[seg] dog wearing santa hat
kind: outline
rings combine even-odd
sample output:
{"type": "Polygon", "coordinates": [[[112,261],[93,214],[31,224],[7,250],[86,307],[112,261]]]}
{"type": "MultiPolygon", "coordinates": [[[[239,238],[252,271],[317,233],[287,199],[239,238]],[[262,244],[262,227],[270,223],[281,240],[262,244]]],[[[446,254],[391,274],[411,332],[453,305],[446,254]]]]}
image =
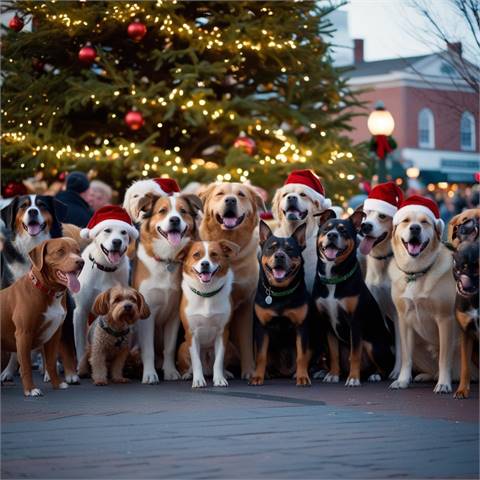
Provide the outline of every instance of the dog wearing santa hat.
{"type": "Polygon", "coordinates": [[[145,197],[160,196],[167,196],[180,191],[180,189],[177,183],[174,179],[166,178],[154,178],[156,179],[136,180],[126,191],[123,203],[123,207],[127,212],[135,223],[140,223],[145,213],[142,209],[145,204],[145,197]]]}
{"type": "Polygon", "coordinates": [[[85,266],[79,277],[81,288],[79,292],[74,295],[76,306],[74,313],[74,331],[77,359],[81,359],[85,352],[87,321],[95,298],[101,293],[116,285],[127,286],[129,275],[129,263],[128,258],[125,254],[131,240],[138,238],[138,233],[125,209],[115,205],[108,205],[97,210],[86,227],[80,233],[82,238],[90,239],[91,243],[86,247],[82,254],[85,266]]]}
{"type": "MultiPolygon", "coordinates": [[[[360,240],[359,249],[360,253],[366,257],[366,271],[365,282],[379,305],[385,319],[389,319],[393,322],[395,330],[395,365],[389,377],[396,380],[400,371],[401,357],[401,351],[396,310],[392,300],[390,278],[388,274],[388,267],[393,258],[393,253],[391,245],[391,240],[393,228],[393,218],[403,200],[403,191],[393,182],[387,182],[375,186],[370,192],[362,207],[366,216],[360,230],[360,240]]],[[[387,322],[387,327],[391,327],[387,322]]]]}
{"type": "Polygon", "coordinates": [[[450,393],[452,377],[458,379],[459,368],[455,352],[458,348],[459,330],[454,317],[455,293],[455,283],[452,273],[452,257],[449,251],[441,242],[444,224],[440,218],[437,204],[429,198],[416,195],[412,195],[403,202],[393,217],[392,249],[394,257],[389,266],[388,270],[391,281],[393,301],[397,310],[401,349],[401,367],[398,378],[389,388],[398,389],[408,388],[412,375],[413,358],[430,353],[431,364],[422,365],[422,370],[439,380],[434,388],[434,393],[450,393]]]}
{"type": "Polygon", "coordinates": [[[331,206],[331,201],[326,197],[324,188],[318,176],[311,170],[293,170],[288,176],[283,186],[277,190],[272,201],[272,213],[279,225],[274,234],[282,237],[290,237],[300,224],[306,223],[307,227],[306,234],[306,247],[303,252],[303,256],[305,264],[305,278],[307,289],[311,293],[313,286],[317,264],[316,241],[318,229],[318,223],[314,217],[331,206]]]}

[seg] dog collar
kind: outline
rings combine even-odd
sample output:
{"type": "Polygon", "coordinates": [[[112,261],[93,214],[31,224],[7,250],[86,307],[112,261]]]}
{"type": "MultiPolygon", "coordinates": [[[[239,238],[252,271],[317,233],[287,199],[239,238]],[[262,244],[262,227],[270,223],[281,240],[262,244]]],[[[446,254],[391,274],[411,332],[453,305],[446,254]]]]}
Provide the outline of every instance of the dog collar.
{"type": "Polygon", "coordinates": [[[33,285],[44,293],[53,298],[59,298],[63,296],[65,292],[65,290],[61,290],[61,291],[51,288],[49,288],[38,279],[34,274],[32,270],[30,270],[29,273],[29,277],[33,285]]]}
{"type": "Polygon", "coordinates": [[[102,329],[107,333],[112,336],[116,337],[118,339],[115,344],[116,348],[117,347],[121,346],[122,343],[126,341],[126,337],[128,336],[130,332],[130,327],[125,330],[119,331],[112,328],[108,325],[105,322],[102,318],[99,324],[102,329]]]}
{"type": "Polygon", "coordinates": [[[222,285],[219,289],[209,292],[201,292],[198,290],[190,286],[191,291],[197,295],[205,298],[209,298],[212,297],[217,294],[222,290],[224,285],[222,285]]]}
{"type": "Polygon", "coordinates": [[[377,260],[385,260],[391,258],[393,255],[393,251],[384,256],[378,256],[369,255],[373,258],[377,260]]]}
{"type": "Polygon", "coordinates": [[[322,283],[326,284],[335,285],[340,283],[346,280],[352,276],[354,274],[358,267],[358,263],[356,263],[353,268],[353,269],[344,275],[340,276],[326,277],[319,274],[319,278],[322,283]]]}
{"type": "Polygon", "coordinates": [[[409,272],[405,271],[399,267],[397,262],[397,266],[401,272],[402,271],[406,276],[406,282],[409,283],[414,282],[420,277],[426,274],[431,268],[435,262],[431,264],[425,269],[421,271],[417,272],[409,272]]]}
{"type": "Polygon", "coordinates": [[[287,296],[294,292],[298,287],[300,285],[299,281],[295,286],[291,288],[286,290],[278,291],[273,290],[270,286],[267,286],[262,282],[266,294],[265,301],[269,306],[273,302],[272,297],[282,297],[287,296]]]}
{"type": "Polygon", "coordinates": [[[95,266],[102,271],[109,272],[114,272],[119,268],[117,267],[107,267],[99,263],[95,260],[91,254],[89,255],[89,259],[92,263],[92,268],[95,266]]]}
{"type": "Polygon", "coordinates": [[[155,260],[158,262],[165,263],[166,265],[166,269],[171,273],[175,271],[177,267],[177,265],[181,264],[182,262],[176,260],[168,259],[164,259],[154,256],[155,260]]]}

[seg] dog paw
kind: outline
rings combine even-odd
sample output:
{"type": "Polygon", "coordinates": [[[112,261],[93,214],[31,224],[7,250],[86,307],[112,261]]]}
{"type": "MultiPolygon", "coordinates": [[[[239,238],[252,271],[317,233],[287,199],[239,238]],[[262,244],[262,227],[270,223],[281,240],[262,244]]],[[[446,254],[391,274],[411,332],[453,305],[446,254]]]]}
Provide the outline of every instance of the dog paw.
{"type": "Polygon", "coordinates": [[[5,371],[1,373],[0,377],[0,381],[2,384],[5,383],[13,383],[14,381],[14,376],[11,372],[5,371]]]}
{"type": "Polygon", "coordinates": [[[159,383],[159,379],[157,373],[153,371],[154,372],[146,372],[143,374],[142,381],[143,384],[157,384],[159,383]]]}
{"type": "Polygon", "coordinates": [[[234,374],[227,370],[225,370],[225,377],[228,379],[234,379],[234,374]]]}
{"type": "Polygon", "coordinates": [[[183,380],[188,380],[192,379],[193,375],[191,371],[189,371],[185,373],[181,376],[182,381],[183,380]]]}
{"type": "Polygon", "coordinates": [[[357,387],[361,386],[361,384],[360,379],[352,377],[349,377],[346,381],[345,386],[350,387],[357,387]]]}
{"type": "Polygon", "coordinates": [[[397,381],[392,382],[389,387],[391,389],[405,389],[408,387],[409,383],[408,381],[399,380],[395,380],[397,381]]]}
{"type": "Polygon", "coordinates": [[[296,382],[296,386],[304,387],[309,386],[311,385],[311,381],[308,375],[299,375],[296,382]]]}
{"type": "Polygon", "coordinates": [[[50,383],[51,379],[50,380],[50,376],[46,370],[43,377],[43,382],[46,383],[50,383]]]}
{"type": "Polygon", "coordinates": [[[390,373],[388,378],[392,380],[397,380],[400,372],[397,370],[393,370],[390,373]]]}
{"type": "Polygon", "coordinates": [[[242,371],[241,374],[241,379],[245,380],[249,380],[253,377],[254,373],[254,372],[253,368],[252,370],[242,371]]]}
{"type": "Polygon", "coordinates": [[[213,379],[213,383],[215,387],[226,387],[228,386],[228,382],[226,378],[221,376],[217,376],[219,377],[214,376],[213,379]]]}
{"type": "Polygon", "coordinates": [[[76,385],[80,384],[80,377],[76,374],[65,375],[66,382],[71,385],[76,385]]]}
{"type": "Polygon", "coordinates": [[[59,383],[57,388],[60,389],[65,389],[69,388],[69,387],[68,383],[64,382],[61,382],[59,383]]]}
{"type": "Polygon", "coordinates": [[[43,392],[39,389],[38,388],[34,388],[31,390],[26,390],[23,394],[27,397],[38,397],[43,396],[43,392]]]}
{"type": "Polygon", "coordinates": [[[174,368],[172,369],[164,369],[164,380],[169,381],[181,380],[181,376],[179,372],[174,368]]]}
{"type": "Polygon", "coordinates": [[[454,398],[457,399],[467,399],[469,396],[469,389],[467,388],[458,388],[454,395],[454,398]]]}
{"type": "Polygon", "coordinates": [[[316,379],[321,380],[325,378],[328,372],[325,370],[321,369],[313,374],[313,378],[316,379]]]}
{"type": "Polygon", "coordinates": [[[449,384],[445,384],[437,383],[437,384],[434,389],[434,393],[439,394],[437,393],[444,394],[451,393],[452,391],[451,385],[449,384]]]}
{"type": "Polygon", "coordinates": [[[368,382],[374,383],[382,381],[381,380],[381,375],[379,374],[373,374],[368,377],[368,382]]]}
{"type": "Polygon", "coordinates": [[[429,374],[426,373],[422,373],[417,375],[414,377],[414,382],[418,383],[429,382],[433,380],[433,376],[429,374]]]}
{"type": "Polygon", "coordinates": [[[99,380],[94,380],[94,384],[97,386],[104,386],[108,385],[108,381],[105,379],[97,379],[99,380]]]}
{"type": "Polygon", "coordinates": [[[252,376],[249,381],[249,385],[254,386],[260,386],[264,384],[264,378],[260,376],[252,376]]]}
{"type": "Polygon", "coordinates": [[[192,383],[192,388],[202,388],[207,386],[207,383],[204,377],[202,376],[200,377],[194,377],[192,383]]]}
{"type": "Polygon", "coordinates": [[[119,377],[121,378],[112,378],[112,383],[119,384],[123,384],[130,383],[130,381],[129,379],[124,377],[119,377]]]}
{"type": "Polygon", "coordinates": [[[339,381],[339,376],[334,374],[328,373],[324,376],[323,381],[323,382],[328,383],[338,383],[339,381]]]}

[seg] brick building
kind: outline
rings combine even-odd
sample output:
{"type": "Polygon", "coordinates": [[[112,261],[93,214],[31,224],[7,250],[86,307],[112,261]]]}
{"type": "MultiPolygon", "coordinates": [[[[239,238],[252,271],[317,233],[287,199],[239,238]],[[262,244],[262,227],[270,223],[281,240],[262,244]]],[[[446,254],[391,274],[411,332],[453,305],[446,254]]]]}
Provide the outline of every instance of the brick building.
{"type": "MultiPolygon", "coordinates": [[[[458,74],[457,65],[466,65],[476,72],[477,78],[480,73],[477,68],[462,60],[461,44],[453,44],[444,52],[414,57],[365,62],[363,55],[363,40],[355,40],[354,51],[354,70],[349,73],[351,86],[357,89],[366,89],[370,90],[360,94],[361,100],[366,101],[368,110],[373,110],[376,102],[382,100],[395,119],[394,137],[399,145],[395,155],[405,168],[416,167],[420,170],[420,179],[423,183],[450,182],[474,183],[474,173],[480,170],[479,125],[479,94],[458,74]]],[[[366,117],[355,117],[352,122],[354,129],[350,134],[356,143],[370,139],[366,117]]]]}

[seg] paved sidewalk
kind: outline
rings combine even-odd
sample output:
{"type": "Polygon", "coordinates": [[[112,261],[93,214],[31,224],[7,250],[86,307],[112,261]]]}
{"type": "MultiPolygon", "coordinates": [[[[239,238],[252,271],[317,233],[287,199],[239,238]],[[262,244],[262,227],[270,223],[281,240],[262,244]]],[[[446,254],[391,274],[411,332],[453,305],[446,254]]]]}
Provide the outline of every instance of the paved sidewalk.
{"type": "Polygon", "coordinates": [[[392,477],[477,478],[479,473],[478,385],[474,385],[473,399],[457,402],[450,396],[437,396],[432,393],[433,385],[415,385],[407,391],[388,391],[386,382],[374,385],[366,384],[357,389],[348,389],[340,385],[315,384],[310,388],[298,388],[289,380],[271,380],[263,387],[249,387],[242,381],[233,381],[228,389],[209,388],[192,392],[189,382],[162,383],[158,386],[135,384],[94,387],[88,380],[65,391],[52,391],[49,386],[44,387],[45,397],[38,399],[24,399],[17,378],[17,386],[2,386],[2,478],[290,478],[381,478],[392,477]]]}

